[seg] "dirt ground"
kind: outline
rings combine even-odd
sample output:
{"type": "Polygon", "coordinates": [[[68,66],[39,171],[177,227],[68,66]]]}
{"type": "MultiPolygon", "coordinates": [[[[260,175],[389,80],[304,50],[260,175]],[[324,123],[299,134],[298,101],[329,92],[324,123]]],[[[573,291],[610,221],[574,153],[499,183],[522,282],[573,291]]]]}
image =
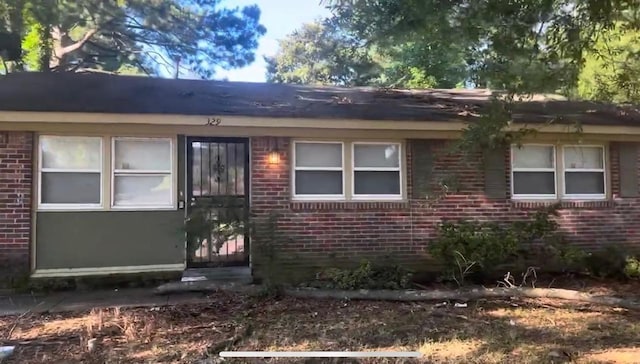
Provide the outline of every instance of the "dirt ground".
{"type": "MultiPolygon", "coordinates": [[[[227,293],[216,293],[207,304],[133,309],[98,309],[88,312],[0,318],[0,345],[17,344],[16,353],[5,363],[215,363],[220,361],[218,353],[223,350],[263,350],[282,351],[321,350],[382,351],[393,350],[420,351],[424,356],[419,359],[368,359],[357,361],[364,363],[549,363],[573,362],[578,363],[640,363],[640,312],[557,300],[484,300],[469,302],[466,308],[454,308],[454,301],[444,305],[433,302],[414,303],[259,298],[227,293]],[[95,350],[88,351],[89,338],[95,346],[95,350]]],[[[606,284],[582,286],[587,291],[640,298],[640,283],[618,285],[606,284]]],[[[224,361],[234,363],[252,362],[287,363],[354,363],[352,359],[269,359],[254,361],[244,359],[224,361]]]]}

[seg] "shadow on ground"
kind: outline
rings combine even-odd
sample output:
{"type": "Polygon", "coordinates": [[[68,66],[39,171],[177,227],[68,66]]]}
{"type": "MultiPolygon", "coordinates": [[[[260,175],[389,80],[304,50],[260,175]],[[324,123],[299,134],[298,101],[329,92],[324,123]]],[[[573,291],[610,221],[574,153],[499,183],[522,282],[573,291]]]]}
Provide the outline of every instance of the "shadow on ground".
{"type": "MultiPolygon", "coordinates": [[[[562,362],[591,363],[631,363],[640,358],[640,313],[610,308],[547,300],[496,300],[469,302],[467,308],[456,308],[450,304],[439,308],[433,303],[409,303],[253,298],[235,294],[217,293],[205,304],[133,309],[100,309],[79,313],[0,318],[0,337],[6,338],[15,323],[10,341],[1,341],[18,345],[16,352],[6,363],[54,363],[58,362],[111,363],[216,363],[220,350],[418,350],[425,356],[419,360],[399,359],[366,359],[357,363],[557,363],[562,362]],[[96,349],[90,353],[87,349],[87,340],[96,338],[96,349]]],[[[276,363],[350,363],[355,361],[348,359],[272,360],[276,363]]],[[[245,359],[228,362],[249,362],[245,359]]]]}

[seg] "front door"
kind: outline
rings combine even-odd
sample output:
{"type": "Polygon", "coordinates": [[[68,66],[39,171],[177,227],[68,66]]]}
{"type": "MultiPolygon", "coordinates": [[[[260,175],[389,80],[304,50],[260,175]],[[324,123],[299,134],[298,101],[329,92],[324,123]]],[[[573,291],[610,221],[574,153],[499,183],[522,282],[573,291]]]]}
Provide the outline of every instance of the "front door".
{"type": "Polygon", "coordinates": [[[187,261],[189,267],[207,267],[248,265],[249,259],[248,211],[249,205],[249,146],[247,138],[229,138],[187,137],[187,213],[189,222],[187,226],[187,261]]]}

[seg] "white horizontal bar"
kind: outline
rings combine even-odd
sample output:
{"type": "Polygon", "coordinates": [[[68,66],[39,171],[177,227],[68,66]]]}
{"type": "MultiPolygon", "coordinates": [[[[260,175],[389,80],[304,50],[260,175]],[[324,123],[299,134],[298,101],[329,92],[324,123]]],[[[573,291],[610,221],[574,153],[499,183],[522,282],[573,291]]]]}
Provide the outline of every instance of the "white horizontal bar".
{"type": "Polygon", "coordinates": [[[420,352],[403,352],[399,351],[377,352],[370,351],[372,352],[328,351],[246,351],[224,351],[219,353],[220,357],[250,358],[270,358],[279,357],[298,358],[302,357],[309,358],[327,358],[331,357],[336,358],[363,358],[380,357],[392,358],[396,357],[409,358],[417,358],[421,356],[420,352]]]}
{"type": "Polygon", "coordinates": [[[175,264],[146,265],[136,266],[122,266],[108,267],[86,268],[70,268],[48,269],[36,269],[31,276],[33,278],[56,277],[84,276],[91,275],[102,275],[124,273],[164,272],[167,271],[177,271],[184,270],[185,266],[182,262],[175,264]]]}

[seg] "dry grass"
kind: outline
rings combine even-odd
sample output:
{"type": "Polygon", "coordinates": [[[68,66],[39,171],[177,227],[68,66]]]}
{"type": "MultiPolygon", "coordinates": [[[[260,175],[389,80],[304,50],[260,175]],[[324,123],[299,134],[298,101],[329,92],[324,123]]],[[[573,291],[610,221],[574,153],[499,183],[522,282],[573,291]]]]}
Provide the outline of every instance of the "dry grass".
{"type": "MultiPolygon", "coordinates": [[[[470,302],[468,308],[436,308],[432,303],[357,302],[286,299],[279,300],[251,298],[239,295],[219,293],[212,297],[209,304],[155,308],[94,310],[90,312],[25,317],[12,333],[12,340],[23,341],[9,363],[215,363],[219,350],[418,350],[424,355],[420,360],[363,360],[364,363],[556,363],[570,361],[578,363],[640,363],[640,313],[551,300],[485,301],[470,302]],[[96,350],[88,352],[87,341],[96,338],[96,350]]],[[[16,317],[0,318],[0,338],[5,338],[16,317]]],[[[268,362],[351,363],[353,360],[272,360],[268,362]]]]}

